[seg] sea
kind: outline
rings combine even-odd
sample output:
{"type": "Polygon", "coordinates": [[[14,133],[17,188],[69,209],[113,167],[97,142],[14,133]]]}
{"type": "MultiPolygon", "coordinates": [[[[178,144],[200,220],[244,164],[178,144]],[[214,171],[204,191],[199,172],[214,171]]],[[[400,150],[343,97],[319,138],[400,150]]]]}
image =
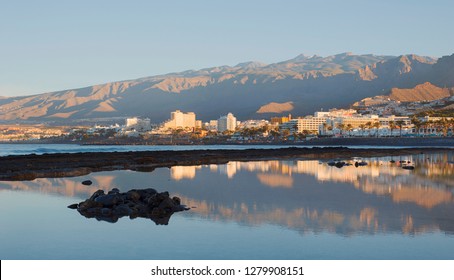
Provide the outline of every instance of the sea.
{"type": "MultiPolygon", "coordinates": [[[[330,165],[325,160],[267,160],[244,162],[234,161],[224,164],[181,166],[158,168],[151,172],[138,172],[129,170],[98,172],[78,177],[54,178],[39,178],[32,181],[0,181],[0,259],[5,260],[184,260],[249,260],[364,260],[437,260],[454,259],[454,150],[445,152],[429,152],[421,154],[388,157],[356,158],[347,161],[350,165],[339,168],[330,165]],[[174,213],[165,225],[149,219],[124,217],[114,221],[99,217],[87,218],[66,206],[86,200],[98,188],[109,192],[113,187],[125,191],[141,188],[154,188],[159,191],[168,191],[171,196],[176,196],[191,210],[174,213]],[[82,182],[89,179],[94,183],[87,187],[82,182]],[[364,162],[368,165],[355,167],[354,162],[364,162]],[[415,166],[413,170],[402,169],[404,165],[415,166]]],[[[0,156],[27,154],[161,150],[275,148],[289,146],[238,146],[230,145],[208,146],[89,146],[67,145],[0,144],[0,156]]]]}

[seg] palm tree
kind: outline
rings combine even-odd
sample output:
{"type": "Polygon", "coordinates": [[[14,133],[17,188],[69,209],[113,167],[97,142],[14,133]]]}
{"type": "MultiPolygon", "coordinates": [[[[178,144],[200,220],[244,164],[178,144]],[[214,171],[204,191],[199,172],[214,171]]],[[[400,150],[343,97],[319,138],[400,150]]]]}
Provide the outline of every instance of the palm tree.
{"type": "Polygon", "coordinates": [[[366,127],[366,125],[364,124],[360,124],[359,127],[361,130],[361,134],[363,137],[363,132],[366,127]]]}
{"type": "Polygon", "coordinates": [[[334,128],[330,125],[327,126],[327,131],[332,131],[333,129],[334,128]]]}
{"type": "Polygon", "coordinates": [[[430,120],[429,120],[425,122],[426,127],[426,131],[427,129],[429,130],[429,134],[432,134],[434,126],[434,121],[430,120]]]}
{"type": "Polygon", "coordinates": [[[439,122],[443,133],[444,138],[445,137],[447,136],[450,125],[448,120],[446,118],[442,118],[439,122]]]}
{"type": "Polygon", "coordinates": [[[282,132],[282,136],[283,136],[286,141],[287,139],[287,138],[290,134],[290,130],[288,129],[284,129],[282,132]]]}
{"type": "Polygon", "coordinates": [[[411,120],[411,123],[414,125],[416,134],[419,135],[419,131],[420,129],[423,125],[423,123],[415,116],[413,116],[411,120]]]}
{"type": "Polygon", "coordinates": [[[346,129],[348,132],[349,136],[351,136],[351,132],[353,129],[352,125],[351,124],[347,124],[346,129]]]}
{"type": "Polygon", "coordinates": [[[388,124],[390,129],[390,133],[391,137],[393,135],[393,131],[396,127],[396,126],[395,122],[391,120],[388,124]]]}
{"type": "Polygon", "coordinates": [[[275,129],[271,129],[273,130],[269,130],[271,131],[269,132],[272,137],[273,135],[273,139],[274,138],[280,137],[281,133],[277,130],[275,129]]]}
{"type": "Polygon", "coordinates": [[[400,137],[402,137],[402,128],[405,122],[401,120],[397,120],[399,121],[396,121],[396,125],[399,127],[400,131],[400,137]]]}
{"type": "Polygon", "coordinates": [[[449,121],[449,126],[451,130],[451,136],[454,137],[454,118],[451,118],[449,121]]]}
{"type": "Polygon", "coordinates": [[[369,133],[368,133],[370,137],[370,129],[373,127],[372,122],[368,121],[370,122],[366,122],[366,124],[365,124],[369,131],[369,133]]]}
{"type": "Polygon", "coordinates": [[[376,130],[376,136],[378,139],[378,130],[380,127],[381,126],[379,122],[375,122],[374,121],[373,126],[376,130]]]}
{"type": "Polygon", "coordinates": [[[345,130],[345,124],[341,123],[339,123],[336,125],[339,130],[340,130],[340,133],[342,136],[343,132],[344,128],[345,130]]]}

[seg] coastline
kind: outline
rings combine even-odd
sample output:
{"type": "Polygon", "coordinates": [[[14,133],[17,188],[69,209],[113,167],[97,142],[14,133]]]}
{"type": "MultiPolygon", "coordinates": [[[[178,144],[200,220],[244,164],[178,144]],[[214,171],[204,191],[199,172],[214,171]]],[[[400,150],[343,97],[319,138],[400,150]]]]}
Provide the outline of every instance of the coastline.
{"type": "Polygon", "coordinates": [[[344,147],[315,147],[311,148],[297,147],[288,147],[290,148],[266,149],[224,150],[195,150],[173,151],[149,151],[127,152],[100,152],[78,153],[61,153],[37,155],[20,155],[0,157],[0,180],[17,181],[32,180],[38,178],[48,178],[71,177],[86,175],[93,172],[119,170],[147,171],[151,173],[155,168],[182,165],[224,164],[230,161],[250,161],[280,159],[311,160],[331,160],[350,159],[354,157],[367,158],[373,157],[406,155],[433,152],[440,152],[453,151],[453,148],[437,148],[425,147],[396,149],[392,148],[353,149],[344,147]]]}
{"type": "Polygon", "coordinates": [[[133,138],[121,141],[117,140],[113,141],[109,140],[95,141],[50,141],[46,140],[20,141],[10,141],[0,142],[0,144],[6,144],[19,145],[23,144],[30,145],[43,145],[62,144],[86,146],[164,146],[216,146],[223,145],[254,146],[266,145],[275,146],[332,146],[378,146],[382,147],[386,146],[413,147],[454,147],[454,137],[422,136],[416,136],[414,137],[327,137],[323,137],[297,141],[290,140],[288,141],[272,141],[258,140],[236,141],[194,141],[177,143],[169,142],[153,142],[136,139],[133,138]]]}

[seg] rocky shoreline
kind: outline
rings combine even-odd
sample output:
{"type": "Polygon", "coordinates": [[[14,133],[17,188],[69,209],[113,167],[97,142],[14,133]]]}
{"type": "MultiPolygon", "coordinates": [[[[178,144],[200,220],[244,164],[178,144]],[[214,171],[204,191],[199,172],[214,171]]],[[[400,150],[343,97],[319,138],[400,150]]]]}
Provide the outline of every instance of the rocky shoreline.
{"type": "Polygon", "coordinates": [[[131,152],[108,152],[72,153],[8,156],[0,157],[0,180],[16,181],[31,180],[38,178],[72,177],[86,175],[92,172],[119,170],[152,171],[156,168],[183,165],[224,164],[230,161],[250,161],[276,159],[318,159],[322,160],[345,159],[350,159],[354,157],[368,157],[391,156],[436,152],[453,151],[453,148],[413,148],[391,149],[387,148],[377,149],[351,149],[343,147],[309,148],[294,148],[266,149],[226,150],[161,151],[131,152]]]}

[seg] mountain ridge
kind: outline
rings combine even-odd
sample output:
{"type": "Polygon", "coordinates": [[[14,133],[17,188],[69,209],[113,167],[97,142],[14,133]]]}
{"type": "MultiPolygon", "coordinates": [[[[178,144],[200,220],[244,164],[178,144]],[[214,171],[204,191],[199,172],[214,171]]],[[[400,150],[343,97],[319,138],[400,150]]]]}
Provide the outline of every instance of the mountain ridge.
{"type": "Polygon", "coordinates": [[[172,110],[194,111],[202,120],[214,119],[230,111],[241,118],[267,117],[266,113],[257,113],[261,107],[274,102],[276,104],[292,102],[292,107],[286,106],[294,116],[308,114],[319,108],[344,107],[363,98],[378,95],[393,88],[410,88],[425,82],[432,82],[436,85],[443,83],[454,83],[449,75],[442,79],[436,71],[450,71],[454,66],[452,56],[443,57],[437,61],[433,58],[414,55],[391,56],[355,55],[349,52],[325,57],[299,55],[292,59],[270,64],[251,61],[238,64],[234,66],[220,66],[107,83],[81,88],[20,97],[0,98],[0,120],[58,121],[75,120],[83,118],[146,116],[157,122],[166,120],[172,110]]]}

